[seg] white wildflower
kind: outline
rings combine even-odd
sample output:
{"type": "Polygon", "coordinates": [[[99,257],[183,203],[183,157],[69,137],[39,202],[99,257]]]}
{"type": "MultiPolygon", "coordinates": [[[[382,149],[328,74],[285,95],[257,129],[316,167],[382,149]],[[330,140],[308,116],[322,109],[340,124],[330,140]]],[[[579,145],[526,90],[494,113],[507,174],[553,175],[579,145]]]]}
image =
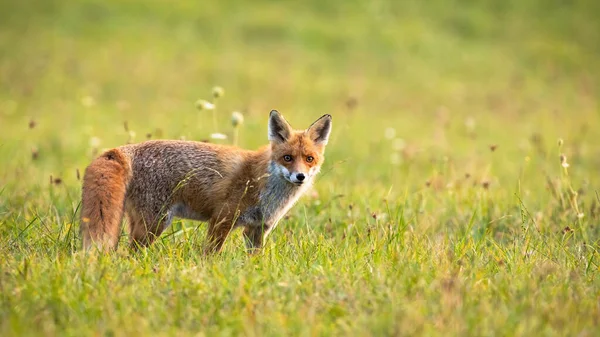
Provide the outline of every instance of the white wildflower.
{"type": "Polygon", "coordinates": [[[199,110],[213,110],[215,109],[215,105],[212,103],[208,101],[204,100],[201,99],[201,100],[196,101],[196,108],[199,110]]]}
{"type": "Polygon", "coordinates": [[[223,140],[227,139],[227,136],[225,134],[221,133],[213,133],[209,136],[213,139],[219,140],[223,140]]]}
{"type": "Polygon", "coordinates": [[[237,111],[235,111],[232,113],[231,122],[233,127],[238,127],[238,126],[243,124],[244,120],[244,118],[243,114],[237,111]]]}
{"type": "Polygon", "coordinates": [[[216,86],[212,89],[213,97],[218,98],[222,97],[224,94],[224,90],[223,88],[219,86],[216,86]]]}

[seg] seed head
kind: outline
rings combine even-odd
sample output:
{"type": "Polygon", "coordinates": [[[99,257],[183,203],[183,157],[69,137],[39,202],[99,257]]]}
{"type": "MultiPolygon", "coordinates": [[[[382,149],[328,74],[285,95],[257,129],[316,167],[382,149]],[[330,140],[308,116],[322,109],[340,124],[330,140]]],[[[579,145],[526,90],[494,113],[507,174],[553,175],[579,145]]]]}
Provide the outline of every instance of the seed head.
{"type": "Polygon", "coordinates": [[[561,153],[560,158],[561,166],[564,168],[568,168],[569,166],[569,164],[568,164],[566,155],[562,154],[561,153]]]}
{"type": "Polygon", "coordinates": [[[39,155],[39,151],[37,147],[32,147],[31,151],[32,159],[34,160],[38,159],[39,155]]]}
{"type": "Polygon", "coordinates": [[[128,143],[132,143],[134,140],[136,136],[136,132],[132,130],[131,129],[128,133],[129,136],[128,143]]]}
{"type": "Polygon", "coordinates": [[[486,180],[485,180],[483,181],[482,182],[482,187],[487,190],[488,188],[489,190],[490,182],[486,180]]]}
{"type": "Polygon", "coordinates": [[[34,119],[31,119],[29,122],[29,128],[32,129],[35,127],[37,123],[36,122],[34,119]]]}
{"type": "Polygon", "coordinates": [[[208,101],[201,99],[197,101],[196,101],[195,105],[198,110],[214,110],[215,106],[214,104],[208,101]]]}
{"type": "Polygon", "coordinates": [[[212,90],[213,97],[215,98],[219,98],[223,96],[224,94],[224,90],[223,88],[219,86],[215,86],[212,90]]]}
{"type": "Polygon", "coordinates": [[[219,140],[223,140],[227,139],[227,136],[225,134],[219,133],[214,133],[209,136],[213,139],[219,140]]]}
{"type": "Polygon", "coordinates": [[[349,97],[346,101],[346,105],[349,110],[351,110],[355,109],[358,103],[358,100],[354,97],[349,97]]]}
{"type": "Polygon", "coordinates": [[[558,146],[561,147],[562,147],[562,146],[564,143],[563,139],[561,138],[559,138],[558,141],[558,146]]]}
{"type": "Polygon", "coordinates": [[[243,124],[244,120],[244,118],[243,114],[237,111],[235,111],[232,113],[231,120],[232,126],[235,128],[243,124]]]}

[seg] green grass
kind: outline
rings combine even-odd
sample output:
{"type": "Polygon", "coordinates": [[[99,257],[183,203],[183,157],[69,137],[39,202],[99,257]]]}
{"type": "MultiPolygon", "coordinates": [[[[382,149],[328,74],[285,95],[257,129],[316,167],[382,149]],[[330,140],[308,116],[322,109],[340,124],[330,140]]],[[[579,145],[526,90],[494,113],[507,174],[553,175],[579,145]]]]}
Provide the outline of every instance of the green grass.
{"type": "Polygon", "coordinates": [[[264,1],[164,2],[158,1],[12,1],[0,3],[0,335],[209,335],[520,335],[596,336],[600,330],[600,162],[600,80],[600,1],[570,1],[264,1]],[[303,127],[326,112],[333,115],[334,125],[324,167],[313,191],[300,201],[270,237],[262,254],[247,257],[239,232],[230,237],[222,254],[207,259],[201,255],[205,224],[179,220],[151,247],[136,253],[128,251],[126,230],[117,253],[88,256],[80,251],[78,212],[81,183],[78,178],[98,150],[123,144],[131,137],[124,127],[125,121],[138,142],[147,137],[203,140],[216,130],[231,136],[230,113],[235,110],[245,113],[239,144],[252,149],[265,143],[268,111],[278,108],[296,128],[303,127]],[[218,103],[218,130],[208,112],[194,109],[196,99],[209,99],[213,85],[225,87],[225,95],[218,103]],[[560,155],[565,154],[569,167],[561,167],[560,155]]]}

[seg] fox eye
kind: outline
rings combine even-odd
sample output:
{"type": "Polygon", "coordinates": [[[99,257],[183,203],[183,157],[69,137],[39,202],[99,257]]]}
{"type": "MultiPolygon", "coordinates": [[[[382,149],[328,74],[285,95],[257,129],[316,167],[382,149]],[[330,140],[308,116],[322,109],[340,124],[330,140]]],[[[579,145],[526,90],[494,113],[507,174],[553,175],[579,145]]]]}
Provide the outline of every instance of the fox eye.
{"type": "Polygon", "coordinates": [[[314,157],[312,156],[307,156],[306,159],[306,161],[310,163],[314,161],[314,157]]]}
{"type": "Polygon", "coordinates": [[[289,162],[291,162],[293,158],[292,157],[291,155],[284,155],[283,157],[284,161],[289,162]]]}

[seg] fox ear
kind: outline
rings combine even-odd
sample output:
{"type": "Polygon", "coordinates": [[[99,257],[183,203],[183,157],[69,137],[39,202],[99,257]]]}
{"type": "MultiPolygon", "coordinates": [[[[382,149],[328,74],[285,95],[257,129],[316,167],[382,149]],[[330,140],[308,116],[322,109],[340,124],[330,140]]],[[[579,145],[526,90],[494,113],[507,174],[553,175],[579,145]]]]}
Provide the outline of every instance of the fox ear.
{"type": "Polygon", "coordinates": [[[276,142],[284,142],[288,140],[292,132],[292,128],[289,124],[281,115],[277,110],[272,110],[270,113],[268,127],[268,137],[269,141],[276,142]]]}
{"type": "Polygon", "coordinates": [[[314,142],[319,145],[327,145],[332,126],[332,115],[326,114],[321,117],[317,120],[307,129],[307,133],[314,142]]]}

